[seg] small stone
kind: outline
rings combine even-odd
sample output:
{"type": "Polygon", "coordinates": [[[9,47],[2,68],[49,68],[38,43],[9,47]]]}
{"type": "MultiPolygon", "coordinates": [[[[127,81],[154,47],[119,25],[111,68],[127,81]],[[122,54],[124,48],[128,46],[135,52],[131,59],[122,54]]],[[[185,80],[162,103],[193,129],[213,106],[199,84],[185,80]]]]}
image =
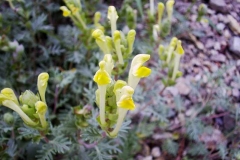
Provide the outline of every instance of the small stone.
{"type": "Polygon", "coordinates": [[[214,42],[213,39],[207,39],[205,46],[208,50],[209,49],[213,47],[214,46],[214,42]]]}
{"type": "Polygon", "coordinates": [[[227,11],[226,4],[224,0],[210,0],[210,7],[215,10],[219,12],[226,13],[227,13],[227,11]]]}
{"type": "Polygon", "coordinates": [[[212,49],[211,51],[210,49],[210,54],[213,55],[217,55],[218,53],[216,50],[212,49]]]}
{"type": "Polygon", "coordinates": [[[224,29],[224,34],[223,34],[226,39],[229,39],[231,36],[231,34],[229,30],[227,28],[225,31],[224,29]]]}
{"type": "Polygon", "coordinates": [[[161,152],[159,147],[154,147],[151,152],[151,154],[154,158],[159,157],[161,156],[161,152]]]}
{"type": "Polygon", "coordinates": [[[215,50],[220,50],[221,48],[221,46],[219,42],[215,42],[214,47],[215,50]]]}
{"type": "Polygon", "coordinates": [[[224,27],[225,29],[225,24],[223,23],[218,23],[216,26],[216,27],[219,31],[223,31],[224,27]]]}
{"type": "Polygon", "coordinates": [[[239,56],[240,56],[240,46],[239,48],[240,42],[240,37],[232,37],[229,42],[229,50],[235,54],[239,56]]]}
{"type": "Polygon", "coordinates": [[[178,90],[174,87],[167,87],[167,89],[166,90],[170,92],[172,95],[173,97],[174,95],[174,97],[178,95],[178,90]]]}
{"type": "Polygon", "coordinates": [[[212,55],[210,59],[213,61],[218,62],[225,62],[226,61],[226,57],[225,56],[221,54],[216,54],[218,55],[212,55]]]}
{"type": "Polygon", "coordinates": [[[185,115],[189,117],[194,114],[196,113],[196,109],[195,108],[192,108],[188,109],[185,113],[185,115]]]}
{"type": "Polygon", "coordinates": [[[232,90],[232,95],[237,98],[239,97],[239,90],[235,88],[233,89],[232,90]]]}
{"type": "Polygon", "coordinates": [[[227,17],[229,20],[230,27],[232,31],[237,32],[239,35],[240,33],[240,24],[238,22],[233,16],[229,15],[227,17]]]}
{"type": "Polygon", "coordinates": [[[187,84],[185,79],[184,78],[180,78],[177,80],[177,84],[175,86],[178,90],[179,94],[184,95],[188,95],[189,94],[191,90],[189,86],[187,84]]]}
{"type": "Polygon", "coordinates": [[[218,14],[218,19],[221,23],[222,22],[226,24],[229,23],[229,20],[226,16],[222,14],[218,14]]]}
{"type": "Polygon", "coordinates": [[[152,160],[154,158],[151,156],[146,156],[148,157],[145,157],[141,160],[152,160]]]}

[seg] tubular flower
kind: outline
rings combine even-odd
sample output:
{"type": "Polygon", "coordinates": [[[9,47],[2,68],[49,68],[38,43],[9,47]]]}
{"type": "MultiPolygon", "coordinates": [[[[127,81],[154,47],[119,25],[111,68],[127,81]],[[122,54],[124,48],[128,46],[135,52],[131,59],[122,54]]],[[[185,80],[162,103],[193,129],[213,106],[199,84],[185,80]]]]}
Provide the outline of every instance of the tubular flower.
{"type": "Polygon", "coordinates": [[[104,59],[105,62],[105,69],[108,74],[111,75],[112,69],[114,68],[114,64],[111,54],[106,54],[105,53],[103,61],[104,59]]]}
{"type": "Polygon", "coordinates": [[[71,11],[65,6],[61,6],[60,9],[61,10],[63,11],[63,16],[66,17],[70,16],[71,15],[71,11]]]}
{"type": "Polygon", "coordinates": [[[9,88],[4,88],[6,89],[1,90],[0,97],[0,104],[5,100],[9,100],[14,102],[15,104],[19,105],[18,99],[17,98],[13,90],[9,88]]]}
{"type": "Polygon", "coordinates": [[[119,100],[121,96],[121,89],[128,84],[124,81],[122,80],[117,80],[115,84],[114,83],[114,87],[113,92],[114,92],[116,97],[116,101],[120,101],[119,100]]]}
{"type": "Polygon", "coordinates": [[[2,103],[3,105],[13,110],[19,114],[19,115],[26,124],[30,126],[36,126],[39,124],[37,123],[36,123],[29,118],[16,103],[10,100],[4,100],[2,103]]]}
{"type": "Polygon", "coordinates": [[[137,85],[140,80],[140,78],[147,77],[150,75],[151,71],[152,70],[146,67],[142,66],[144,63],[150,59],[150,55],[144,54],[139,54],[135,56],[132,61],[129,73],[128,80],[128,85],[134,89],[135,89],[137,85]]]}
{"type": "Polygon", "coordinates": [[[118,58],[119,63],[123,65],[124,63],[122,54],[121,49],[120,43],[121,39],[121,35],[119,31],[115,30],[117,31],[114,31],[113,38],[113,40],[115,47],[118,58]]]}
{"type": "Polygon", "coordinates": [[[154,0],[150,0],[150,15],[153,16],[154,16],[154,0]]]}
{"type": "Polygon", "coordinates": [[[109,6],[108,8],[108,12],[107,17],[109,20],[111,25],[111,29],[112,37],[113,37],[114,32],[117,28],[116,27],[116,22],[118,18],[118,15],[115,7],[113,6],[109,6]]]}
{"type": "Polygon", "coordinates": [[[46,103],[42,102],[43,101],[39,101],[35,103],[35,106],[36,112],[38,115],[39,116],[42,127],[45,128],[47,127],[47,122],[45,116],[45,115],[47,111],[47,107],[46,103]]]}
{"type": "Polygon", "coordinates": [[[122,82],[118,82],[120,83],[115,87],[120,89],[116,89],[116,91],[120,93],[120,98],[117,102],[118,110],[118,119],[115,127],[113,131],[108,134],[113,138],[116,137],[121,127],[128,110],[133,110],[135,107],[134,100],[133,102],[132,96],[134,92],[134,89],[132,87],[128,86],[124,86],[121,88],[118,87],[120,87],[125,84],[122,82]],[[120,91],[117,91],[118,90],[120,91]]]}
{"type": "Polygon", "coordinates": [[[175,37],[173,37],[170,43],[167,56],[167,61],[165,62],[169,63],[172,57],[172,55],[177,44],[178,39],[175,37]]]}
{"type": "Polygon", "coordinates": [[[80,9],[76,7],[72,4],[70,4],[68,5],[73,15],[74,13],[74,15],[79,12],[80,9]]]}
{"type": "Polygon", "coordinates": [[[172,18],[173,8],[173,6],[175,2],[174,0],[168,0],[166,4],[167,11],[168,17],[168,19],[171,23],[172,18]]]}
{"type": "Polygon", "coordinates": [[[155,24],[157,25],[153,25],[153,37],[156,42],[158,39],[158,33],[160,30],[159,25],[155,24]]]}
{"type": "Polygon", "coordinates": [[[107,84],[111,83],[111,78],[107,71],[105,70],[106,64],[106,62],[105,61],[101,61],[99,64],[100,69],[98,70],[94,76],[93,80],[98,84],[99,101],[100,115],[100,121],[102,126],[104,127],[106,125],[105,116],[105,108],[106,92],[107,84]]]}
{"type": "Polygon", "coordinates": [[[131,54],[133,50],[133,45],[135,40],[136,32],[135,30],[130,30],[127,35],[127,39],[128,49],[128,54],[131,54]]]}
{"type": "Polygon", "coordinates": [[[42,73],[38,76],[38,80],[37,84],[39,93],[42,101],[45,103],[46,103],[45,96],[45,94],[48,83],[49,76],[48,73],[44,72],[42,73]]]}
{"type": "Polygon", "coordinates": [[[181,42],[179,39],[177,42],[177,46],[175,51],[176,55],[175,53],[174,63],[174,67],[173,71],[172,80],[175,80],[177,76],[179,71],[178,72],[180,60],[182,55],[184,54],[184,50],[181,44],[181,42]]]}
{"type": "Polygon", "coordinates": [[[22,104],[25,104],[31,107],[34,107],[36,102],[39,101],[39,97],[35,95],[32,91],[28,90],[26,90],[23,94],[19,96],[19,99],[22,104]]]}
{"type": "Polygon", "coordinates": [[[161,1],[159,4],[158,2],[158,23],[160,30],[161,28],[161,22],[164,10],[164,5],[161,1]]]}
{"type": "Polygon", "coordinates": [[[97,29],[92,33],[92,37],[94,37],[96,41],[97,44],[101,50],[102,50],[104,54],[110,54],[110,53],[107,43],[104,33],[101,31],[103,30],[97,29]]]}

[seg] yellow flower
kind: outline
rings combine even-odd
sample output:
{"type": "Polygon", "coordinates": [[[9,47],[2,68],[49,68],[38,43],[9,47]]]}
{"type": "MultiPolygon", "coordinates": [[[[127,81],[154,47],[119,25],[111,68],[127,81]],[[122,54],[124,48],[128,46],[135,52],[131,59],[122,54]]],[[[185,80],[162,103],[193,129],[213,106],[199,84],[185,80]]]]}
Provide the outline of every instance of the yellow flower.
{"type": "Polygon", "coordinates": [[[80,9],[76,7],[72,4],[69,4],[68,6],[73,14],[74,14],[78,13],[80,9]]]}
{"type": "Polygon", "coordinates": [[[96,41],[96,42],[99,47],[103,52],[105,54],[110,54],[110,47],[109,49],[108,44],[105,36],[102,30],[98,29],[97,29],[92,33],[92,37],[94,37],[96,41]]]}
{"type": "Polygon", "coordinates": [[[105,61],[101,61],[99,64],[100,69],[98,70],[94,76],[93,80],[99,85],[106,85],[110,83],[111,83],[111,79],[109,75],[105,69],[106,62],[105,61]]]}
{"type": "Polygon", "coordinates": [[[104,59],[105,62],[105,69],[108,74],[111,75],[112,69],[114,68],[114,64],[111,54],[106,54],[105,53],[103,61],[104,59]]]}
{"type": "Polygon", "coordinates": [[[146,77],[150,75],[151,71],[152,70],[144,66],[142,66],[144,63],[150,59],[150,55],[146,54],[139,54],[135,56],[132,61],[129,73],[128,80],[128,85],[134,89],[135,89],[137,85],[140,80],[140,78],[146,77]]]}
{"type": "Polygon", "coordinates": [[[161,1],[159,4],[158,2],[158,24],[161,30],[161,22],[164,10],[164,5],[161,1]]]}
{"type": "Polygon", "coordinates": [[[175,52],[174,63],[174,67],[172,76],[172,80],[175,80],[176,79],[179,72],[179,66],[181,57],[184,53],[184,50],[181,44],[181,42],[179,39],[177,42],[177,46],[175,52]]]}
{"type": "Polygon", "coordinates": [[[171,21],[172,17],[173,10],[173,6],[175,2],[174,0],[168,0],[167,4],[166,2],[168,16],[168,20],[171,21]]]}
{"type": "Polygon", "coordinates": [[[46,103],[42,102],[43,101],[39,101],[35,103],[35,104],[36,113],[38,114],[42,127],[45,128],[47,127],[47,122],[45,116],[45,115],[47,111],[47,107],[46,103]]]}
{"type": "Polygon", "coordinates": [[[177,53],[181,55],[183,55],[184,54],[184,50],[181,44],[181,41],[179,39],[177,43],[176,53],[177,53]]]}
{"type": "Polygon", "coordinates": [[[111,29],[112,37],[113,37],[114,32],[116,29],[116,22],[118,18],[118,15],[115,7],[113,6],[109,6],[108,8],[108,12],[107,17],[109,20],[111,25],[111,29]]]}
{"type": "Polygon", "coordinates": [[[39,73],[38,80],[37,84],[39,93],[42,101],[46,103],[45,96],[45,94],[48,83],[49,76],[48,73],[44,72],[40,74],[39,73]]]}
{"type": "Polygon", "coordinates": [[[123,64],[122,65],[124,64],[122,53],[121,50],[121,45],[120,47],[121,43],[120,45],[121,37],[121,33],[117,30],[115,30],[113,36],[113,40],[115,47],[118,58],[119,64],[123,64]]]}
{"type": "Polygon", "coordinates": [[[17,98],[14,92],[11,88],[3,88],[5,89],[1,90],[0,97],[0,104],[5,100],[10,100],[14,102],[15,104],[19,105],[18,99],[17,98]]]}
{"type": "Polygon", "coordinates": [[[121,108],[123,108],[129,110],[133,110],[135,109],[135,105],[133,100],[132,97],[132,96],[134,92],[133,88],[132,88],[129,86],[124,86],[122,89],[122,95],[117,103],[117,106],[121,108]]]}
{"type": "Polygon", "coordinates": [[[63,16],[66,17],[70,16],[71,15],[71,11],[65,6],[61,6],[60,9],[61,10],[63,11],[63,16]]]}
{"type": "Polygon", "coordinates": [[[128,50],[128,54],[131,54],[133,50],[133,45],[135,40],[136,32],[135,30],[130,30],[127,35],[128,50]]]}

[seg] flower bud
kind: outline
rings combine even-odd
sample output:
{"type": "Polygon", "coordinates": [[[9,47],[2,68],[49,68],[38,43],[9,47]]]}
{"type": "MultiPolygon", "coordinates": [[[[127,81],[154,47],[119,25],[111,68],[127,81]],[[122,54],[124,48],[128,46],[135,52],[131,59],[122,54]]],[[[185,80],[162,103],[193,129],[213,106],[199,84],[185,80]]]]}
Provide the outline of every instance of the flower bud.
{"type": "Polygon", "coordinates": [[[19,99],[22,104],[25,104],[29,106],[30,107],[34,107],[36,102],[39,101],[39,97],[35,95],[32,91],[28,90],[25,91],[25,92],[20,95],[19,99]]]}
{"type": "Polygon", "coordinates": [[[70,16],[71,15],[71,11],[65,6],[61,6],[60,9],[61,10],[63,11],[63,16],[66,17],[70,16]]]}
{"type": "Polygon", "coordinates": [[[10,113],[5,113],[3,117],[5,123],[9,124],[7,125],[12,125],[14,122],[14,116],[10,113]]]}

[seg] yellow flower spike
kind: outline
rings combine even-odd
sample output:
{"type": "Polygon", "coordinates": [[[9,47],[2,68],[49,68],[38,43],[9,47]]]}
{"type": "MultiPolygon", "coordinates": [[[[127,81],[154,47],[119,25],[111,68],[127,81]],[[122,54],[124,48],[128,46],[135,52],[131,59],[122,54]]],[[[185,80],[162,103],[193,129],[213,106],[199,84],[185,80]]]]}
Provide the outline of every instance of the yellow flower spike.
{"type": "Polygon", "coordinates": [[[112,58],[111,54],[105,54],[104,57],[104,59],[102,59],[106,62],[105,67],[106,72],[110,75],[111,75],[112,70],[114,67],[114,62],[112,58]]]}
{"type": "Polygon", "coordinates": [[[175,51],[176,55],[175,53],[174,63],[174,67],[172,76],[172,80],[175,80],[179,71],[177,70],[179,70],[179,66],[181,57],[184,53],[184,50],[181,44],[181,42],[179,39],[177,42],[177,46],[175,51]]]}
{"type": "Polygon", "coordinates": [[[170,43],[168,50],[167,57],[167,61],[165,61],[169,64],[171,60],[172,56],[173,53],[177,43],[178,39],[175,37],[173,37],[170,43]]]}
{"type": "Polygon", "coordinates": [[[175,2],[174,0],[168,0],[166,4],[167,11],[168,17],[168,19],[171,23],[172,18],[173,8],[173,6],[175,2]]]}
{"type": "Polygon", "coordinates": [[[38,115],[39,116],[42,127],[45,128],[48,126],[47,123],[45,115],[47,111],[47,107],[46,103],[42,102],[43,101],[39,101],[35,103],[35,106],[36,112],[38,115]]]}
{"type": "Polygon", "coordinates": [[[158,23],[160,30],[161,28],[161,23],[164,10],[164,5],[161,1],[159,4],[158,2],[158,23]]]}
{"type": "MultiPolygon", "coordinates": [[[[128,110],[133,110],[135,107],[135,105],[133,101],[132,96],[134,92],[134,89],[132,87],[128,86],[123,86],[121,89],[120,94],[121,92],[121,96],[120,98],[117,102],[118,110],[118,119],[115,127],[113,131],[108,134],[113,138],[117,136],[119,131],[121,127],[128,110]]],[[[123,83],[123,82],[119,82],[119,87],[124,84],[123,83]]]]}
{"type": "Polygon", "coordinates": [[[122,64],[123,66],[124,63],[122,54],[121,49],[120,43],[121,39],[121,34],[117,29],[115,32],[114,30],[113,39],[113,40],[115,47],[118,58],[119,64],[122,64]]]}
{"type": "Polygon", "coordinates": [[[38,80],[37,84],[39,93],[42,101],[46,103],[45,96],[46,89],[48,84],[49,74],[45,72],[44,72],[40,74],[39,73],[38,80]]]}
{"type": "Polygon", "coordinates": [[[135,89],[137,85],[140,80],[140,78],[146,77],[150,75],[151,71],[151,69],[144,67],[142,67],[143,64],[150,59],[150,55],[146,54],[139,54],[135,56],[132,61],[129,73],[128,80],[128,85],[134,89],[135,89]]]}
{"type": "Polygon", "coordinates": [[[36,126],[39,124],[37,123],[36,123],[29,118],[21,109],[16,103],[11,100],[4,100],[2,103],[3,105],[13,110],[19,114],[19,115],[26,124],[30,126],[36,126]]]}
{"type": "Polygon", "coordinates": [[[61,6],[60,9],[61,10],[63,11],[63,16],[66,17],[70,16],[71,15],[71,11],[65,6],[61,6]]]}
{"type": "Polygon", "coordinates": [[[103,52],[105,54],[110,54],[109,49],[107,45],[107,43],[104,33],[101,31],[103,30],[97,29],[92,33],[92,37],[94,37],[96,41],[96,42],[99,47],[103,52]]]}
{"type": "Polygon", "coordinates": [[[101,18],[101,13],[100,12],[96,12],[94,15],[94,23],[95,25],[98,24],[101,18]]]}
{"type": "Polygon", "coordinates": [[[14,102],[15,104],[19,105],[18,99],[17,98],[14,92],[11,88],[3,88],[5,89],[1,90],[0,97],[0,104],[5,100],[10,100],[14,102]]]}
{"type": "Polygon", "coordinates": [[[109,6],[108,8],[108,12],[107,17],[109,19],[111,26],[111,30],[112,36],[113,38],[114,31],[117,29],[116,24],[118,17],[118,15],[115,7],[113,6],[109,6]]]}
{"type": "Polygon", "coordinates": [[[99,63],[99,65],[100,69],[98,70],[94,76],[93,80],[98,84],[99,101],[100,115],[100,119],[101,125],[102,127],[106,126],[105,113],[105,108],[106,92],[107,84],[111,83],[111,78],[107,71],[105,70],[106,64],[106,62],[104,60],[99,63]]]}
{"type": "Polygon", "coordinates": [[[128,54],[131,54],[133,51],[133,45],[135,40],[136,32],[135,30],[130,30],[127,35],[128,50],[128,54]]]}

